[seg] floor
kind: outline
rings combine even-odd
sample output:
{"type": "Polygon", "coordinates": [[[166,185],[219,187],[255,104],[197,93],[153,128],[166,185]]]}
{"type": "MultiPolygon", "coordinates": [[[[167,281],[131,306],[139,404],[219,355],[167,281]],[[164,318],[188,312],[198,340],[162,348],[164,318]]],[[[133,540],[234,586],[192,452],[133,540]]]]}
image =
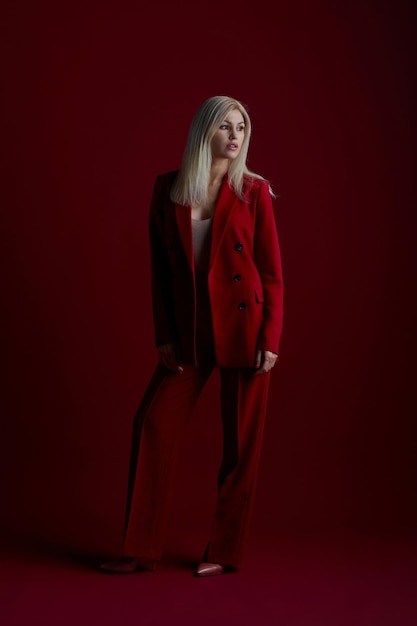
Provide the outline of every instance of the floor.
{"type": "Polygon", "coordinates": [[[1,563],[0,621],[7,626],[50,626],[146,624],[152,626],[166,624],[226,625],[303,626],[417,626],[417,542],[409,538],[305,535],[286,537],[251,537],[245,560],[239,572],[201,579],[192,576],[197,557],[186,544],[177,547],[177,551],[169,550],[155,572],[116,575],[102,574],[97,568],[100,558],[38,551],[10,552],[3,555],[1,563]]]}

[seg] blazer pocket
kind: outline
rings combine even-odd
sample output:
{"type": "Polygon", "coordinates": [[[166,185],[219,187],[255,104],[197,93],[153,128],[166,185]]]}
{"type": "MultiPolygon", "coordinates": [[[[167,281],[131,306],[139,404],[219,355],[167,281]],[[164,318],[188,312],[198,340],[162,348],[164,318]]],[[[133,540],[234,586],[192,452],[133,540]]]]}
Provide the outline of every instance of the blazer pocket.
{"type": "Polygon", "coordinates": [[[263,303],[264,301],[264,292],[262,287],[255,287],[255,291],[256,301],[259,303],[263,303]]]}

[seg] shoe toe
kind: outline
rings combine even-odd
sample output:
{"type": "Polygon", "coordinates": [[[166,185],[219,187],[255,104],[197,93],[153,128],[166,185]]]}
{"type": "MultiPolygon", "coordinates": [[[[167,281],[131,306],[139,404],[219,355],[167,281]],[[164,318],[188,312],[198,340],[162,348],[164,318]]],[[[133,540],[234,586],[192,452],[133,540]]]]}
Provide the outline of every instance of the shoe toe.
{"type": "Polygon", "coordinates": [[[212,576],[222,574],[224,570],[223,566],[219,564],[202,562],[198,566],[196,570],[196,576],[203,577],[208,576],[212,576]]]}

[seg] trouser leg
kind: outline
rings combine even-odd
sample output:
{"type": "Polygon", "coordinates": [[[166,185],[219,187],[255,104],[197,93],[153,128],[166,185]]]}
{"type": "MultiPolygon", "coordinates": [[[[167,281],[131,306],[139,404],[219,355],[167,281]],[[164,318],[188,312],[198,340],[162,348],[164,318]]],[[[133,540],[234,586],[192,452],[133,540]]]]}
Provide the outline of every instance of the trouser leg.
{"type": "Polygon", "coordinates": [[[223,456],[218,478],[218,501],[209,541],[204,558],[207,562],[216,562],[226,565],[237,567],[240,563],[250,522],[260,458],[266,411],[270,374],[253,375],[253,370],[246,368],[221,369],[221,399],[223,434],[223,456]]]}
{"type": "Polygon", "coordinates": [[[181,446],[183,431],[201,391],[212,371],[212,367],[200,368],[185,366],[182,374],[173,373],[162,366],[158,366],[134,419],[125,528],[123,547],[123,555],[154,559],[161,559],[164,538],[167,524],[175,473],[181,446]]]}

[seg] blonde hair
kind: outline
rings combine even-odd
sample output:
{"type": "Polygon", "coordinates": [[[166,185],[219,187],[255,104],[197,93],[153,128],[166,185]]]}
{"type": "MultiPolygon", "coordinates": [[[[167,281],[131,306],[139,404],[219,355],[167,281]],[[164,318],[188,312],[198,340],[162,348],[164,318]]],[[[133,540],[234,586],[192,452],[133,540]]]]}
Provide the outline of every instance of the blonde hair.
{"type": "Polygon", "coordinates": [[[233,190],[240,198],[244,199],[243,188],[245,175],[253,178],[264,179],[259,175],[252,172],[247,168],[246,162],[251,132],[251,122],[247,111],[243,104],[237,100],[226,96],[214,96],[203,102],[196,112],[191,124],[182,160],[181,167],[171,190],[171,199],[178,204],[187,205],[204,205],[207,201],[207,196],[210,172],[212,162],[211,141],[215,132],[231,110],[237,110],[242,114],[245,124],[244,139],[238,156],[230,162],[228,173],[229,182],[233,190]]]}

